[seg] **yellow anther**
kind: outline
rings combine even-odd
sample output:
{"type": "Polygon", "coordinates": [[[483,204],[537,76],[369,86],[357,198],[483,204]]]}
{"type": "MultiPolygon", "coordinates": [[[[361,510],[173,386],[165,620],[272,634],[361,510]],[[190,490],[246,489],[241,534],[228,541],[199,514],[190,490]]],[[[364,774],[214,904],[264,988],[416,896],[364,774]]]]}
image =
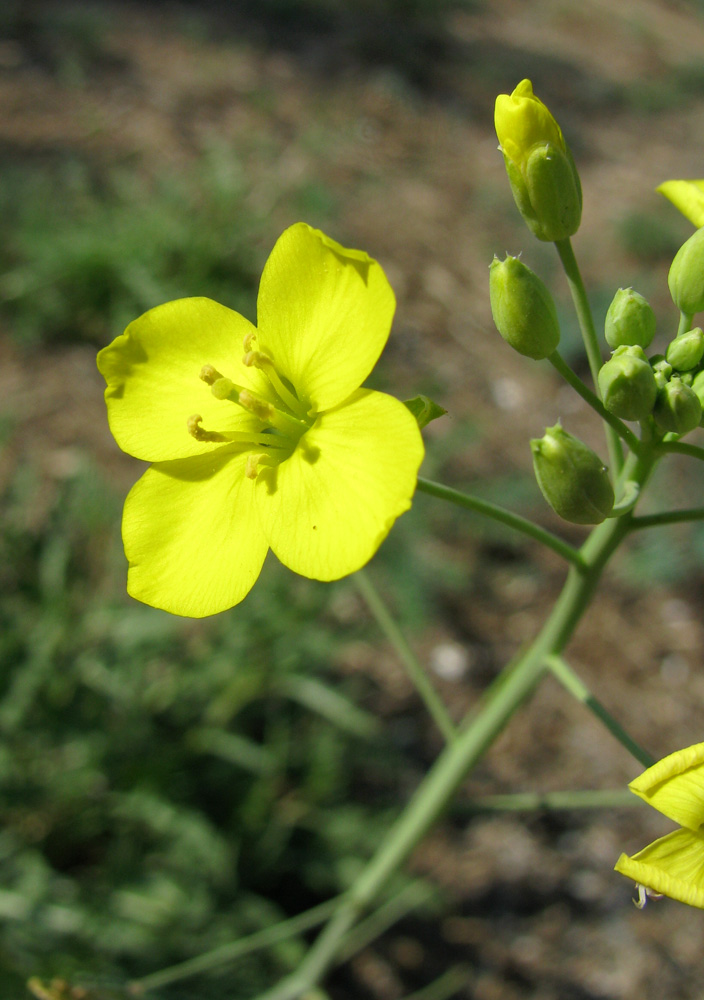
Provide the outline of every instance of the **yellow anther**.
{"type": "Polygon", "coordinates": [[[224,377],[210,364],[207,364],[202,367],[199,377],[205,382],[210,385],[212,385],[217,381],[224,377]]]}
{"type": "Polygon", "coordinates": [[[243,341],[243,348],[246,353],[250,351],[252,343],[257,339],[256,332],[253,331],[246,334],[243,341]]]}
{"type": "Polygon", "coordinates": [[[247,457],[245,469],[245,476],[250,479],[255,480],[258,474],[258,466],[266,456],[262,454],[251,454],[247,457]]]}
{"type": "Polygon", "coordinates": [[[202,416],[196,414],[191,416],[187,420],[187,428],[190,435],[200,442],[222,442],[228,440],[224,435],[217,432],[211,432],[204,429],[200,426],[202,421],[202,416]]]}
{"type": "Polygon", "coordinates": [[[273,423],[276,413],[274,406],[266,401],[256,396],[244,388],[239,394],[239,404],[259,419],[266,423],[273,423]]]}

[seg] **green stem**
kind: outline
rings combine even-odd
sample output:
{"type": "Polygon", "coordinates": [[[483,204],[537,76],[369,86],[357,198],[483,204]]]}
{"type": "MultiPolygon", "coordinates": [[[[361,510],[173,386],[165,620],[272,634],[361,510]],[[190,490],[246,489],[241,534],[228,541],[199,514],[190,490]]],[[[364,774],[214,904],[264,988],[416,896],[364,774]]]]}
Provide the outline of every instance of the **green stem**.
{"type": "Polygon", "coordinates": [[[468,967],[458,964],[450,968],[430,984],[406,996],[403,1000],[449,1000],[462,989],[467,987],[470,982],[470,971],[468,967]]]}
{"type": "Polygon", "coordinates": [[[638,438],[626,425],[623,421],[607,410],[599,398],[595,395],[566,363],[559,353],[555,351],[547,359],[568,383],[596,412],[628,445],[632,451],[638,452],[640,448],[640,442],[638,438]]]}
{"type": "Polygon", "coordinates": [[[630,524],[630,530],[637,530],[657,526],[700,520],[704,520],[704,508],[692,508],[658,513],[650,515],[645,515],[632,518],[630,524]]]}
{"type": "Polygon", "coordinates": [[[444,704],[436,691],[423,667],[413,652],[401,630],[388,611],[378,591],[365,571],[360,569],[353,577],[359,591],[379,626],[394,649],[398,657],[440,731],[448,743],[456,737],[456,728],[444,704]]]}
{"type": "Polygon", "coordinates": [[[676,453],[684,454],[696,458],[700,460],[704,460],[704,448],[678,441],[664,441],[657,446],[657,450],[659,454],[676,453]]]}
{"type": "MultiPolygon", "coordinates": [[[[298,1000],[318,982],[335,960],[343,940],[364,910],[370,905],[390,876],[403,865],[416,846],[441,814],[469,772],[528,696],[547,669],[546,657],[563,652],[590,601],[606,563],[628,532],[629,513],[618,519],[606,521],[593,530],[582,549],[586,571],[570,566],[564,587],[549,617],[533,643],[519,659],[506,667],[491,685],[482,699],[479,710],[466,722],[455,740],[446,746],[374,855],[341,901],[334,914],[311,948],[299,969],[257,1000],[298,1000]]],[[[645,482],[652,466],[652,456],[640,458],[631,455],[623,474],[640,483],[645,482]]]]}
{"type": "Polygon", "coordinates": [[[334,898],[291,918],[263,929],[239,940],[223,945],[208,952],[133,981],[129,985],[129,992],[133,995],[138,996],[200,973],[210,971],[253,952],[264,949],[318,926],[328,918],[340,901],[334,898]]]}
{"type": "Polygon", "coordinates": [[[358,924],[345,938],[340,949],[339,958],[341,962],[346,961],[361,950],[412,911],[427,903],[436,895],[436,891],[427,883],[415,881],[407,885],[370,915],[367,919],[358,924]]]}
{"type": "Polygon", "coordinates": [[[689,331],[692,327],[693,315],[682,312],[680,314],[678,329],[678,336],[689,331]]]}
{"type": "Polygon", "coordinates": [[[592,711],[613,736],[646,768],[654,764],[655,760],[633,740],[618,722],[596,698],[563,658],[556,653],[547,657],[546,661],[552,673],[573,696],[592,711]]]}
{"type": "Polygon", "coordinates": [[[464,508],[484,515],[508,526],[540,542],[557,553],[577,568],[583,568],[584,564],[581,552],[553,534],[521,516],[502,508],[495,504],[461,492],[450,487],[418,477],[417,490],[447,501],[464,508]]]}
{"type": "MultiPolygon", "coordinates": [[[[555,243],[567,280],[575,308],[595,389],[598,394],[598,374],[602,364],[602,359],[590,306],[570,239],[566,238],[555,243]]],[[[607,443],[610,456],[611,466],[615,473],[619,472],[623,464],[623,454],[619,438],[614,428],[608,423],[606,429],[607,443]]]]}
{"type": "Polygon", "coordinates": [[[564,810],[608,808],[639,805],[643,802],[625,788],[597,790],[573,790],[541,793],[537,792],[511,793],[483,796],[463,804],[454,812],[463,812],[476,813],[502,811],[522,811],[531,812],[541,810],[555,811],[564,810]]]}

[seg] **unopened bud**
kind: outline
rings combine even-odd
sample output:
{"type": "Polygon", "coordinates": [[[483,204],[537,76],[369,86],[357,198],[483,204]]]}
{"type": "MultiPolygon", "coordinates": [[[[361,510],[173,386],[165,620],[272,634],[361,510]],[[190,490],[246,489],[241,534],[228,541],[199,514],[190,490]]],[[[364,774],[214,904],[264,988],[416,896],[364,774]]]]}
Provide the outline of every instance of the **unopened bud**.
{"type": "Polygon", "coordinates": [[[570,522],[580,524],[597,524],[604,520],[612,510],[614,502],[614,493],[606,467],[599,457],[582,442],[565,431],[559,423],[551,428],[547,428],[543,438],[530,441],[536,480],[547,502],[558,515],[570,522]]]}
{"type": "Polygon", "coordinates": [[[679,377],[675,376],[658,392],[653,412],[656,422],[664,431],[684,435],[699,425],[702,417],[702,405],[697,393],[691,388],[683,383],[679,377]]]}
{"type": "Polygon", "coordinates": [[[689,331],[679,335],[669,344],[666,353],[666,359],[676,371],[683,372],[689,371],[697,367],[704,355],[704,332],[701,328],[697,327],[689,331]]]}
{"type": "Polygon", "coordinates": [[[658,389],[661,389],[669,380],[672,374],[672,365],[666,360],[665,356],[661,354],[657,354],[650,357],[650,364],[653,371],[656,383],[658,389]]]}
{"type": "Polygon", "coordinates": [[[518,258],[508,255],[503,262],[495,257],[490,266],[490,299],[492,315],[496,326],[503,338],[518,352],[536,360],[544,359],[556,350],[560,339],[560,330],[555,306],[549,291],[540,278],[518,258]]]}
{"type": "Polygon", "coordinates": [[[510,95],[498,95],[495,109],[495,125],[515,201],[529,228],[542,241],[555,241],[569,237],[577,231],[581,220],[582,202],[581,184],[573,159],[557,123],[547,108],[534,94],[530,80],[523,80],[510,95]]]}
{"type": "Polygon", "coordinates": [[[617,290],[608,310],[605,321],[605,338],[612,350],[624,345],[636,345],[646,349],[652,341],[656,330],[656,321],[654,312],[644,297],[630,288],[617,290]]]}
{"type": "Polygon", "coordinates": [[[624,420],[633,421],[645,420],[650,416],[657,394],[657,385],[653,371],[641,348],[637,346],[630,347],[622,346],[615,351],[611,359],[604,364],[598,374],[598,384],[604,405],[610,412],[624,420]]]}
{"type": "Polygon", "coordinates": [[[670,269],[668,279],[669,289],[674,302],[681,312],[689,316],[704,309],[704,227],[697,230],[683,245],[677,252],[670,269]]]}
{"type": "Polygon", "coordinates": [[[691,388],[699,400],[703,410],[703,415],[700,421],[700,425],[704,423],[704,370],[695,375],[692,383],[691,388]]]}

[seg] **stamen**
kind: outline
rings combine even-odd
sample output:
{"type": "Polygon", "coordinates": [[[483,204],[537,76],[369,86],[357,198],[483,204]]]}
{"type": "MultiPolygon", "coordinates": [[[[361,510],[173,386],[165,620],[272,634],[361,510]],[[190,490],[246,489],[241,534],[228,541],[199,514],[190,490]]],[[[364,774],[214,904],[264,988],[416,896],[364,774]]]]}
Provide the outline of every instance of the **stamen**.
{"type": "Polygon", "coordinates": [[[271,424],[276,411],[273,405],[245,389],[239,393],[239,404],[265,423],[271,424]]]}
{"type": "Polygon", "coordinates": [[[202,416],[196,414],[191,416],[187,420],[188,433],[198,441],[203,442],[223,442],[228,440],[224,435],[217,432],[211,432],[204,429],[200,426],[202,420],[202,416]]]}
{"type": "Polygon", "coordinates": [[[656,891],[640,883],[636,883],[635,887],[638,893],[638,900],[634,899],[633,902],[634,906],[640,910],[644,909],[649,898],[650,899],[661,899],[663,894],[656,891]]]}
{"type": "Polygon", "coordinates": [[[218,380],[222,379],[223,377],[212,365],[207,364],[202,367],[199,377],[209,385],[213,385],[218,380]]]}
{"type": "Polygon", "coordinates": [[[291,444],[290,439],[278,435],[275,431],[251,432],[244,431],[220,432],[208,431],[201,427],[202,417],[198,415],[193,415],[187,419],[188,432],[197,440],[202,442],[221,443],[225,442],[241,444],[254,447],[278,449],[289,449],[291,444]]]}
{"type": "Polygon", "coordinates": [[[230,379],[220,376],[211,385],[211,390],[216,399],[223,400],[227,399],[233,402],[239,402],[240,388],[233,383],[230,379]]]}
{"type": "Polygon", "coordinates": [[[271,467],[276,465],[277,461],[265,454],[260,454],[252,453],[247,458],[245,469],[245,476],[252,480],[256,479],[259,471],[258,467],[261,465],[271,467]]]}
{"type": "Polygon", "coordinates": [[[273,360],[264,353],[257,351],[248,351],[243,358],[243,364],[248,367],[254,366],[262,370],[283,402],[296,414],[300,416],[305,416],[305,408],[300,401],[284,384],[275,367],[273,360]]]}
{"type": "Polygon", "coordinates": [[[297,439],[308,429],[308,425],[301,420],[278,409],[270,403],[246,389],[242,389],[239,393],[238,402],[247,410],[264,422],[290,436],[292,435],[297,439]]]}
{"type": "Polygon", "coordinates": [[[253,331],[246,334],[243,341],[243,348],[245,352],[250,351],[252,343],[257,339],[257,333],[253,331]]]}

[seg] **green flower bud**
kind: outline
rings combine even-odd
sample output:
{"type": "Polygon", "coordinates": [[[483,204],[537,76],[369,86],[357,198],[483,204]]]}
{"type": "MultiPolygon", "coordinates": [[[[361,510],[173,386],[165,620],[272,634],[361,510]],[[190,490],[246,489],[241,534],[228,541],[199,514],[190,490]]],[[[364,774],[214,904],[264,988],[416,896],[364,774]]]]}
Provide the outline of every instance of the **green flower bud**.
{"type": "Polygon", "coordinates": [[[680,372],[677,376],[684,385],[691,387],[693,383],[694,379],[694,371],[687,371],[685,372],[680,372]]]}
{"type": "Polygon", "coordinates": [[[704,426],[704,370],[695,375],[691,386],[692,390],[698,398],[703,410],[703,414],[699,424],[704,426]]]}
{"type": "Polygon", "coordinates": [[[613,510],[614,493],[606,467],[599,457],[583,443],[565,431],[559,423],[547,429],[543,438],[530,441],[536,478],[545,499],[556,513],[569,522],[580,524],[598,524],[613,510]]]}
{"type": "Polygon", "coordinates": [[[603,365],[598,375],[598,384],[604,405],[610,412],[624,420],[638,421],[647,419],[651,414],[658,390],[654,373],[641,348],[624,346],[617,349],[610,360],[603,365]]]}
{"type": "Polygon", "coordinates": [[[659,391],[653,411],[653,415],[657,423],[664,431],[684,435],[699,425],[702,417],[702,405],[696,392],[691,388],[685,385],[677,376],[673,376],[671,380],[659,391]]]}
{"type": "Polygon", "coordinates": [[[697,327],[689,331],[679,335],[668,345],[666,356],[667,361],[678,371],[683,372],[696,368],[704,355],[704,332],[701,328],[697,327]]]}
{"type": "Polygon", "coordinates": [[[495,125],[515,201],[529,228],[542,241],[557,241],[573,235],[577,230],[581,221],[582,197],[580,180],[574,162],[557,123],[546,107],[533,93],[530,80],[523,80],[510,95],[499,95],[496,100],[495,125]]]}
{"type": "Polygon", "coordinates": [[[490,266],[490,299],[492,315],[496,326],[503,338],[519,353],[537,360],[548,357],[557,348],[560,338],[560,331],[555,306],[549,291],[539,277],[518,258],[508,255],[503,262],[495,257],[490,266]]]}
{"type": "Polygon", "coordinates": [[[704,228],[700,228],[686,241],[676,254],[670,269],[668,279],[669,288],[675,305],[686,315],[692,315],[704,309],[704,228]]]}
{"type": "Polygon", "coordinates": [[[672,374],[672,367],[662,354],[652,355],[650,361],[651,367],[653,371],[657,387],[660,389],[668,382],[672,374]]]}
{"type": "Polygon", "coordinates": [[[656,321],[654,312],[644,297],[632,289],[618,289],[609,307],[605,321],[605,338],[612,350],[623,345],[637,345],[646,349],[653,340],[656,329],[656,321]]]}

